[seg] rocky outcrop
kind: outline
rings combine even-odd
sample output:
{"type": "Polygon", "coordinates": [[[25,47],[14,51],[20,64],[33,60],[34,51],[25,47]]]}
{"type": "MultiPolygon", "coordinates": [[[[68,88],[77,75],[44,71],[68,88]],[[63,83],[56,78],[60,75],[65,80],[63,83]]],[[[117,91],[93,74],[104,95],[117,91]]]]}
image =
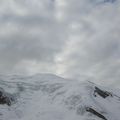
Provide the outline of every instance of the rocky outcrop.
{"type": "Polygon", "coordinates": [[[107,120],[104,115],[103,115],[92,108],[90,107],[86,107],[86,111],[91,113],[96,116],[103,119],[103,120],[107,120]]]}
{"type": "Polygon", "coordinates": [[[104,98],[109,97],[107,96],[112,96],[112,94],[111,93],[100,89],[101,88],[95,87],[94,94],[95,98],[97,94],[104,98]]]}
{"type": "Polygon", "coordinates": [[[5,105],[11,106],[12,104],[15,100],[13,95],[6,92],[1,88],[0,89],[0,104],[2,105],[7,104],[5,105]]]}

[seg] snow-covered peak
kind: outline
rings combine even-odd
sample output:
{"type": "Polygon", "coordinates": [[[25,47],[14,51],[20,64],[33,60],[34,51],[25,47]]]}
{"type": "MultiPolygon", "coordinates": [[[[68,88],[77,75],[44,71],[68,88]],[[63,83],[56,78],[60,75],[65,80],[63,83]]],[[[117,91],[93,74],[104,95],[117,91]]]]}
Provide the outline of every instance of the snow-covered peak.
{"type": "Polygon", "coordinates": [[[9,100],[9,97],[12,96],[13,98],[13,104],[8,105],[6,101],[5,100],[6,104],[1,104],[0,107],[0,118],[3,120],[57,120],[103,120],[119,120],[120,114],[120,91],[112,90],[114,89],[102,87],[91,82],[81,82],[77,80],[69,80],[50,74],[36,74],[38,75],[30,76],[22,76],[12,75],[14,76],[6,75],[8,76],[1,75],[0,78],[0,88],[2,89],[3,95],[0,99],[0,100],[4,98],[9,100]]]}

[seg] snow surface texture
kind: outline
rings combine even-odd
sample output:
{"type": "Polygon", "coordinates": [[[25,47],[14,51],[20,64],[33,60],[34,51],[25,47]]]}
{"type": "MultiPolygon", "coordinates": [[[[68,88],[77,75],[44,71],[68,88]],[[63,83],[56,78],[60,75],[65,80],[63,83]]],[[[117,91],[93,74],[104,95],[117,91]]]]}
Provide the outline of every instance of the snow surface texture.
{"type": "Polygon", "coordinates": [[[6,76],[0,75],[0,88],[4,89],[6,93],[8,93],[12,95],[16,98],[16,102],[15,102],[10,106],[4,104],[4,105],[0,104],[0,120],[119,120],[120,118],[120,91],[118,90],[114,90],[96,85],[94,83],[88,82],[81,83],[80,81],[74,80],[67,80],[57,76],[49,74],[37,74],[39,75],[29,76],[6,76]]]}

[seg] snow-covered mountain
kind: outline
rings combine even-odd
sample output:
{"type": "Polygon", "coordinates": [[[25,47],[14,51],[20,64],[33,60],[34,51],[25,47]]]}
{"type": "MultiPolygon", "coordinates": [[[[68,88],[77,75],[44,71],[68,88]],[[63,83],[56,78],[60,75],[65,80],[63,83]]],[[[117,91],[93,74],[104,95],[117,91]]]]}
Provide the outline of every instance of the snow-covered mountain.
{"type": "Polygon", "coordinates": [[[0,120],[119,120],[120,118],[120,90],[114,90],[110,88],[105,88],[90,82],[84,82],[84,83],[77,80],[68,80],[54,75],[48,74],[37,74],[39,75],[29,76],[8,76],[0,75],[0,120]]]}

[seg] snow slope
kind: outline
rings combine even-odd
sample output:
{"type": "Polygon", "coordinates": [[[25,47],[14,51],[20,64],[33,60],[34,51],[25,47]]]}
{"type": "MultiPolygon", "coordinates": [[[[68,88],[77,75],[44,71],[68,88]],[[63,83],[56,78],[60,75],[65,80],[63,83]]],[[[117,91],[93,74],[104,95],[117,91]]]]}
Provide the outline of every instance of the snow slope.
{"type": "Polygon", "coordinates": [[[85,83],[75,80],[67,80],[57,76],[49,74],[37,74],[39,75],[29,76],[19,76],[13,75],[15,76],[0,75],[0,88],[4,89],[6,93],[8,93],[14,96],[15,100],[12,104],[11,106],[5,105],[0,104],[0,120],[119,120],[120,116],[120,92],[119,90],[115,90],[108,88],[102,87],[90,82],[83,82],[85,83]],[[105,94],[106,96],[101,96],[105,94]]]}

